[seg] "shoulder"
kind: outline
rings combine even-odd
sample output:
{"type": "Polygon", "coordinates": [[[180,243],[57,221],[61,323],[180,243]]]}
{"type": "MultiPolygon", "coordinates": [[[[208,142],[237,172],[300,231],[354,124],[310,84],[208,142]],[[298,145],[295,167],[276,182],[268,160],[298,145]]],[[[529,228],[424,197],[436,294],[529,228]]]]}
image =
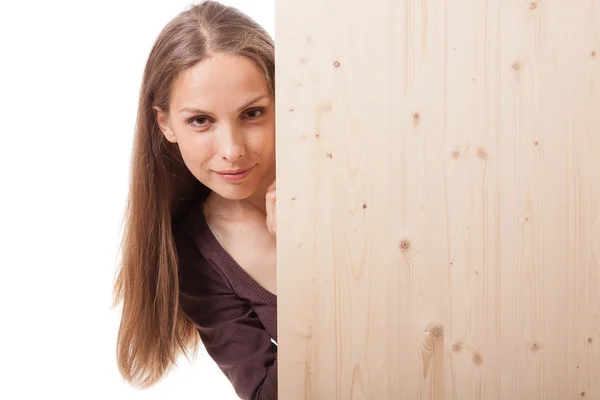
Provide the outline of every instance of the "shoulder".
{"type": "Polygon", "coordinates": [[[218,260],[210,244],[210,233],[203,214],[203,205],[201,201],[192,207],[182,221],[173,228],[173,238],[178,260],[178,270],[180,290],[184,293],[189,290],[196,292],[203,290],[213,290],[217,287],[231,289],[228,279],[218,266],[218,260]]]}
{"type": "Polygon", "coordinates": [[[190,208],[185,215],[172,229],[176,245],[189,245],[190,240],[196,243],[196,239],[200,239],[205,235],[204,228],[206,222],[203,211],[203,201],[199,201],[190,208]]]}
{"type": "Polygon", "coordinates": [[[207,245],[207,239],[210,233],[203,211],[203,202],[199,202],[192,206],[185,216],[178,224],[174,226],[172,231],[174,242],[181,266],[187,266],[193,260],[200,258],[206,261],[212,257],[208,254],[209,248],[207,245]]]}

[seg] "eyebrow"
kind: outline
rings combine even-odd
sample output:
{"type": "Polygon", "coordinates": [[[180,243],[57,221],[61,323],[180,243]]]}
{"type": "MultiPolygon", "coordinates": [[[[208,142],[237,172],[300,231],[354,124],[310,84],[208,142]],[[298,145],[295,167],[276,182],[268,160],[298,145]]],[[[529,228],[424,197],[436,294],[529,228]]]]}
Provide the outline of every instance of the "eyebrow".
{"type": "MultiPolygon", "coordinates": [[[[266,94],[261,94],[250,101],[248,102],[238,110],[240,112],[254,103],[255,103],[266,98],[269,98],[270,96],[266,94]]],[[[208,112],[200,109],[187,107],[180,109],[179,113],[189,112],[187,113],[202,114],[211,114],[208,112]]]]}

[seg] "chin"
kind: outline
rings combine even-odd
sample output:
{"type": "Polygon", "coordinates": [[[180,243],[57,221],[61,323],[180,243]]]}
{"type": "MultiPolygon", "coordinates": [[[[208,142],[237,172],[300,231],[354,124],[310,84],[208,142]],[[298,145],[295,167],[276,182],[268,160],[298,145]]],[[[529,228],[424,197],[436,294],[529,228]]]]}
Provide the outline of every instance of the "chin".
{"type": "Polygon", "coordinates": [[[224,187],[220,185],[211,189],[214,193],[225,199],[230,200],[243,200],[249,198],[252,194],[256,192],[257,188],[250,187],[246,186],[240,186],[228,185],[224,187]]]}

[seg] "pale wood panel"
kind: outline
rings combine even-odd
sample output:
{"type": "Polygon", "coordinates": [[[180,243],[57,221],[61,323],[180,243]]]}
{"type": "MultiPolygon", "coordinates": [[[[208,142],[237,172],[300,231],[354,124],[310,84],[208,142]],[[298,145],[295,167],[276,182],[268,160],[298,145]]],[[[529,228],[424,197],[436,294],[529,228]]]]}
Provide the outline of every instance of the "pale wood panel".
{"type": "Polygon", "coordinates": [[[278,271],[280,399],[600,399],[600,55],[600,0],[500,1],[450,0],[445,2],[397,0],[375,2],[316,0],[298,2],[276,1],[278,141],[278,271]]]}

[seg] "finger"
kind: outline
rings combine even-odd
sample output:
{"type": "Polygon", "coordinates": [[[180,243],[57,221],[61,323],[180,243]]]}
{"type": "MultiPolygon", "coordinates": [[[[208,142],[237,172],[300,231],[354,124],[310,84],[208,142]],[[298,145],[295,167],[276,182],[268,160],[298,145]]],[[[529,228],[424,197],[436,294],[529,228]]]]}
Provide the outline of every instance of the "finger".
{"type": "Polygon", "coordinates": [[[274,206],[272,211],[270,219],[271,219],[270,224],[270,228],[271,234],[276,235],[276,209],[274,206]]]}
{"type": "Polygon", "coordinates": [[[276,201],[276,191],[274,190],[267,192],[265,198],[266,203],[271,204],[275,203],[276,201]]]}
{"type": "Polygon", "coordinates": [[[274,211],[269,211],[267,214],[266,223],[268,231],[273,235],[276,235],[276,220],[275,211],[273,210],[274,211]]]}
{"type": "Polygon", "coordinates": [[[275,192],[271,192],[273,193],[266,195],[266,223],[268,230],[272,235],[276,235],[276,199],[275,192]]]}
{"type": "Polygon", "coordinates": [[[277,230],[277,223],[276,212],[276,208],[274,208],[272,218],[272,233],[275,237],[276,236],[277,230]]]}

